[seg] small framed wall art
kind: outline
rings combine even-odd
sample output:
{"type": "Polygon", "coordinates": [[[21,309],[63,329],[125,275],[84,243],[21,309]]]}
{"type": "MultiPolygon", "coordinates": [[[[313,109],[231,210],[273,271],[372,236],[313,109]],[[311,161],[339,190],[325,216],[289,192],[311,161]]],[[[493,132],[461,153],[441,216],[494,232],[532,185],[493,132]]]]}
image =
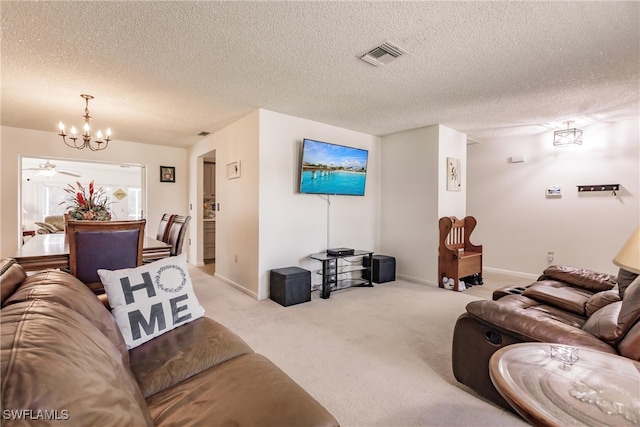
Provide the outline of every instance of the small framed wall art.
{"type": "Polygon", "coordinates": [[[175,182],[175,167],[167,166],[160,166],[160,182],[175,182]]]}
{"type": "Polygon", "coordinates": [[[228,163],[227,166],[226,171],[227,179],[232,179],[241,177],[240,161],[234,161],[236,162],[228,163]]]}
{"type": "Polygon", "coordinates": [[[447,191],[461,191],[461,181],[460,160],[456,158],[451,157],[447,157],[447,166],[446,170],[447,176],[447,191]]]}

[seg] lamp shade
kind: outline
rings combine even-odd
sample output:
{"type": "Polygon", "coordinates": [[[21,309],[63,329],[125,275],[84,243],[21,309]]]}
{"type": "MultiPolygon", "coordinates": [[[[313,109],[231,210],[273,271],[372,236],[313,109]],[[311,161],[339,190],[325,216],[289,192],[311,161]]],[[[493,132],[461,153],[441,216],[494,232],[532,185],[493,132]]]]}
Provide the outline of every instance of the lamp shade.
{"type": "Polygon", "coordinates": [[[625,270],[638,274],[640,274],[640,227],[638,227],[615,257],[613,263],[617,266],[625,270]]]}

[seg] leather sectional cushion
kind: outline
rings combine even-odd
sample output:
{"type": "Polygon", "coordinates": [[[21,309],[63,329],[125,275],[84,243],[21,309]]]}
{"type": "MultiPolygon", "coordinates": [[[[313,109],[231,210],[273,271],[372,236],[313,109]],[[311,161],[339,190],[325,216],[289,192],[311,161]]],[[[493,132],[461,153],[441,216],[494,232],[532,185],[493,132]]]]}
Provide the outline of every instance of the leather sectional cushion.
{"type": "Polygon", "coordinates": [[[640,361],[640,321],[633,326],[621,340],[617,343],[617,347],[620,355],[627,357],[634,360],[640,361]]]}
{"type": "Polygon", "coordinates": [[[64,272],[53,270],[46,270],[27,277],[11,297],[6,301],[6,305],[32,300],[43,300],[50,301],[70,309],[85,317],[92,324],[106,337],[111,341],[121,354],[123,363],[129,366],[129,355],[123,338],[113,317],[91,290],[76,278],[64,272]]]}
{"type": "Polygon", "coordinates": [[[626,290],[631,284],[635,280],[640,277],[638,274],[625,270],[621,268],[619,271],[617,279],[618,285],[619,294],[621,298],[623,298],[626,290]]]}
{"type": "Polygon", "coordinates": [[[572,345],[582,345],[609,353],[616,353],[612,347],[589,333],[580,329],[586,321],[583,317],[567,312],[559,308],[540,303],[532,299],[519,295],[508,295],[496,301],[490,300],[482,300],[469,303],[466,308],[468,313],[482,321],[495,327],[509,332],[515,336],[525,337],[527,341],[533,341],[557,343],[572,345]]]}
{"type": "Polygon", "coordinates": [[[640,276],[638,276],[629,286],[626,290],[622,302],[622,306],[618,320],[618,330],[621,335],[626,334],[634,325],[640,321],[640,276]]]}
{"type": "Polygon", "coordinates": [[[208,369],[173,387],[147,398],[147,402],[155,427],[192,425],[211,426],[281,426],[294,427],[315,426],[338,427],[338,422],[327,412],[325,408],[272,362],[263,356],[256,353],[251,353],[228,360],[208,369]],[[198,408],[192,411],[184,409],[189,407],[198,408]]]}
{"type": "Polygon", "coordinates": [[[561,281],[571,285],[587,289],[596,292],[612,289],[617,283],[615,276],[608,274],[595,272],[591,270],[567,266],[557,265],[553,265],[544,270],[542,279],[547,279],[549,278],[561,281]]]}
{"type": "Polygon", "coordinates": [[[0,266],[0,277],[1,275],[0,284],[0,303],[3,307],[6,300],[11,296],[26,277],[26,274],[19,264],[13,259],[2,259],[0,266]]]}
{"type": "Polygon", "coordinates": [[[621,299],[617,290],[613,289],[612,290],[599,292],[591,296],[588,300],[585,305],[585,313],[587,317],[589,317],[598,310],[603,307],[612,303],[619,301],[621,299]]]}
{"type": "Polygon", "coordinates": [[[640,319],[640,276],[627,289],[623,300],[608,305],[595,312],[587,321],[583,327],[584,330],[592,334],[609,343],[614,344],[622,338],[640,319]]]}
{"type": "Polygon", "coordinates": [[[145,401],[129,368],[123,364],[120,353],[107,337],[103,334],[82,315],[56,302],[38,299],[15,303],[3,308],[1,319],[1,348],[0,352],[2,387],[2,401],[1,406],[3,410],[42,410],[57,411],[56,415],[64,420],[59,424],[95,426],[148,426],[152,425],[145,401]]]}
{"type": "Polygon", "coordinates": [[[221,324],[209,318],[203,317],[190,323],[188,327],[180,326],[135,348],[130,350],[131,368],[145,397],[158,393],[179,383],[204,370],[238,356],[253,352],[251,348],[239,337],[221,324]]]}
{"type": "Polygon", "coordinates": [[[586,317],[585,306],[588,300],[593,294],[592,292],[584,289],[570,286],[554,280],[542,280],[526,288],[522,295],[543,303],[566,310],[579,315],[586,317]]]}
{"type": "Polygon", "coordinates": [[[613,344],[621,338],[621,334],[617,330],[618,319],[622,305],[622,301],[618,301],[618,302],[607,305],[594,313],[585,323],[582,329],[587,332],[608,343],[613,344]]]}

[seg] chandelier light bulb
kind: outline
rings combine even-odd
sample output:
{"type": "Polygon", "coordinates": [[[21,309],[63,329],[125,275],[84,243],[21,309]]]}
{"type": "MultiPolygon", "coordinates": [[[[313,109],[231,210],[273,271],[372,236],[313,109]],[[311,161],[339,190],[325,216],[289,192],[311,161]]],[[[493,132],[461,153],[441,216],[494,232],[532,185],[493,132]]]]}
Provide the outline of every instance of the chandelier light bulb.
{"type": "Polygon", "coordinates": [[[96,139],[92,141],[89,123],[92,117],[89,112],[88,106],[89,100],[93,99],[93,96],[85,94],[80,95],[85,101],[85,114],[82,116],[85,122],[83,126],[83,130],[80,143],[78,140],[77,131],[73,125],[70,131],[71,135],[69,138],[65,132],[64,124],[60,121],[58,125],[60,131],[59,136],[63,137],[63,142],[68,146],[72,148],[81,149],[88,148],[93,151],[102,150],[106,148],[111,140],[111,132],[110,128],[107,129],[105,141],[102,141],[103,134],[99,129],[96,135],[96,139]]]}

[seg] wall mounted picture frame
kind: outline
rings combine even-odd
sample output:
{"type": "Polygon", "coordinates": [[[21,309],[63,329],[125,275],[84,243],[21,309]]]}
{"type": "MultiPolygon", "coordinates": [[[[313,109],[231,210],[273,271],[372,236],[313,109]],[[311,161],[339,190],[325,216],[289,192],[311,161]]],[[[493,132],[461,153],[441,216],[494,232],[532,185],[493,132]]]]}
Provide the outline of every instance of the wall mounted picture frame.
{"type": "Polygon", "coordinates": [[[175,167],[167,166],[160,166],[160,182],[170,182],[174,183],[175,181],[175,167]]]}
{"type": "Polygon", "coordinates": [[[461,179],[460,160],[456,158],[451,157],[447,157],[446,161],[447,161],[446,169],[447,177],[447,191],[461,191],[461,179]]]}
{"type": "Polygon", "coordinates": [[[226,171],[227,179],[229,179],[240,178],[241,174],[241,167],[240,161],[234,161],[236,162],[228,163],[227,166],[226,171]]]}

